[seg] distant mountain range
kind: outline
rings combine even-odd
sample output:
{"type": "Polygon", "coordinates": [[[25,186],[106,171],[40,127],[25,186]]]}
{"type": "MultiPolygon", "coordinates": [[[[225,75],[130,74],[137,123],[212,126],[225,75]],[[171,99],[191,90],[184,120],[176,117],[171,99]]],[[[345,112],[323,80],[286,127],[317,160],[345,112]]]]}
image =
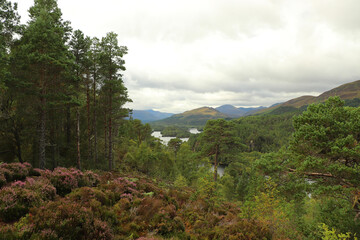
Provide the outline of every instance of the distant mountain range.
{"type": "Polygon", "coordinates": [[[248,108],[244,108],[244,107],[237,108],[232,105],[226,104],[228,105],[223,105],[219,107],[216,108],[216,110],[226,115],[231,118],[237,118],[243,116],[249,115],[254,112],[258,111],[265,108],[265,107],[248,108]]]}
{"type": "Polygon", "coordinates": [[[173,113],[167,113],[151,110],[133,110],[132,113],[132,118],[141,120],[144,123],[146,123],[159,120],[166,118],[167,118],[173,115],[173,113]]]}
{"type": "Polygon", "coordinates": [[[251,108],[242,108],[244,107],[237,108],[231,105],[223,105],[216,108],[207,107],[203,107],[196,109],[190,110],[180,114],[165,113],[157,111],[151,110],[133,110],[132,118],[141,120],[144,123],[154,122],[154,124],[159,125],[171,125],[173,124],[178,125],[201,126],[205,124],[207,120],[212,119],[227,118],[225,119],[233,118],[237,118],[243,116],[249,115],[264,108],[265,107],[251,108]]]}
{"type": "Polygon", "coordinates": [[[307,105],[314,103],[323,102],[331,96],[339,96],[341,99],[349,101],[356,101],[360,102],[360,80],[345,84],[325,92],[317,97],[313,96],[303,96],[289,100],[283,103],[278,103],[268,107],[246,108],[242,107],[238,108],[232,105],[227,104],[216,108],[204,107],[192,110],[179,114],[164,113],[151,110],[133,110],[133,118],[142,120],[142,122],[151,122],[151,125],[155,126],[176,125],[199,127],[203,127],[207,120],[223,118],[226,119],[237,118],[250,115],[259,114],[265,114],[269,113],[274,114],[280,114],[284,112],[292,111],[297,109],[306,108],[307,105]]]}

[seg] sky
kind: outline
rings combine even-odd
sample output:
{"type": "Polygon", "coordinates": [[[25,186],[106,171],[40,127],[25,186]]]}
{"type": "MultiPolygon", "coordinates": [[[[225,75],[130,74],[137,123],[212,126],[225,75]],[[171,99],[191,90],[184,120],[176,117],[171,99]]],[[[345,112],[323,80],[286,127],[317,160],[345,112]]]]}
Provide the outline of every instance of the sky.
{"type": "MultiPolygon", "coordinates": [[[[360,0],[354,0],[188,0],[67,0],[58,0],[58,4],[62,11],[64,20],[69,20],[74,30],[81,29],[87,36],[100,38],[112,31],[118,34],[119,44],[128,47],[128,54],[124,56],[125,62],[124,83],[133,102],[126,106],[137,110],[152,109],[164,112],[178,113],[204,106],[215,107],[226,104],[231,104],[237,107],[267,106],[305,95],[317,95],[345,83],[360,80],[360,0]]],[[[33,4],[33,0],[11,0],[18,3],[18,10],[24,23],[28,20],[27,10],[33,4]]]]}

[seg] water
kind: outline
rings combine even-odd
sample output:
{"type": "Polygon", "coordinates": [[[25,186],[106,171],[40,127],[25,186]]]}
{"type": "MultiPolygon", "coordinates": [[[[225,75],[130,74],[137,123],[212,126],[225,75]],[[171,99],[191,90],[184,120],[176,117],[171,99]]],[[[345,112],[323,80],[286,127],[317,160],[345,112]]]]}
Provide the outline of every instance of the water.
{"type": "MultiPolygon", "coordinates": [[[[162,141],[164,145],[167,145],[170,140],[176,138],[174,137],[163,137],[160,131],[154,131],[151,135],[155,137],[160,139],[162,141]]],[[[189,131],[191,134],[197,134],[202,133],[196,128],[193,128],[189,129],[189,131]]],[[[188,138],[179,138],[184,142],[186,142],[190,139],[188,138]]]]}
{"type": "Polygon", "coordinates": [[[192,128],[188,130],[190,131],[189,132],[192,134],[197,134],[202,133],[196,128],[192,128]]]}
{"type": "MultiPolygon", "coordinates": [[[[160,131],[154,131],[151,135],[155,137],[160,139],[164,145],[167,145],[171,139],[177,138],[175,137],[163,137],[160,131]]],[[[179,138],[184,142],[186,142],[190,139],[188,138],[179,138]]]]}

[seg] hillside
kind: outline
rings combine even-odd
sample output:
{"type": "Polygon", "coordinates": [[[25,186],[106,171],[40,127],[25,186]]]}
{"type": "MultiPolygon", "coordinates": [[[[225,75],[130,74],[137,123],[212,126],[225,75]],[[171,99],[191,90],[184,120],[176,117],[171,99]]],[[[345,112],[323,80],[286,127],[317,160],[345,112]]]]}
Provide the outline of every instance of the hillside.
{"type": "Polygon", "coordinates": [[[200,127],[204,126],[207,121],[211,119],[228,118],[230,118],[228,116],[220,112],[213,108],[207,107],[204,107],[192,110],[179,114],[176,114],[168,118],[161,120],[153,122],[150,124],[155,126],[158,125],[176,125],[183,126],[200,127]]]}
{"type": "Polygon", "coordinates": [[[290,100],[278,105],[267,108],[257,112],[257,114],[260,114],[269,113],[274,110],[280,108],[300,108],[309,105],[309,104],[323,102],[332,96],[339,96],[341,99],[346,100],[352,100],[358,98],[360,98],[360,80],[352,82],[351,82],[340,86],[325,92],[316,97],[314,96],[303,96],[296,98],[290,100]]]}
{"type": "Polygon", "coordinates": [[[322,102],[329,98],[331,96],[339,96],[342,100],[351,99],[360,98],[360,80],[345,84],[331,90],[325,92],[317,97],[317,102],[322,102]]]}

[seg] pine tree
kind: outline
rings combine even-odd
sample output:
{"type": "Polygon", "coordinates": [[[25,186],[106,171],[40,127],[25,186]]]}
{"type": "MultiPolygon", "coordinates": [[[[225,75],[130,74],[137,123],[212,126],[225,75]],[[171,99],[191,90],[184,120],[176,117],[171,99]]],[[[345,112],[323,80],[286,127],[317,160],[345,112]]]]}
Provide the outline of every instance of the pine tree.
{"type": "Polygon", "coordinates": [[[127,47],[118,45],[117,34],[110,32],[101,41],[100,66],[100,71],[103,81],[102,91],[105,98],[105,129],[108,140],[108,157],[109,170],[112,170],[113,166],[113,131],[116,126],[119,119],[127,115],[123,111],[122,107],[126,102],[130,101],[127,94],[127,90],[123,83],[120,71],[125,71],[123,56],[127,53],[127,47]]]}
{"type": "Polygon", "coordinates": [[[29,9],[30,16],[30,20],[27,27],[24,31],[23,35],[17,44],[14,57],[18,66],[20,75],[18,78],[29,87],[26,90],[27,94],[33,98],[39,120],[38,133],[39,164],[40,168],[45,168],[46,160],[45,150],[47,145],[47,114],[58,105],[63,103],[62,101],[65,96],[61,90],[66,88],[64,74],[67,67],[71,65],[71,60],[66,43],[69,37],[70,31],[69,23],[63,21],[61,11],[58,7],[56,0],[35,0],[34,6],[29,9]]]}
{"type": "Polygon", "coordinates": [[[90,90],[89,69],[91,63],[89,57],[89,53],[91,42],[90,38],[85,36],[80,30],[76,30],[73,34],[72,38],[70,42],[70,47],[75,59],[74,71],[75,75],[76,83],[76,100],[77,104],[76,109],[76,125],[77,147],[77,165],[78,169],[81,169],[81,162],[80,139],[80,109],[81,105],[82,89],[86,89],[87,116],[88,134],[88,148],[89,152],[88,155],[88,159],[92,158],[91,157],[91,144],[90,137],[91,139],[90,124],[90,90]]]}

